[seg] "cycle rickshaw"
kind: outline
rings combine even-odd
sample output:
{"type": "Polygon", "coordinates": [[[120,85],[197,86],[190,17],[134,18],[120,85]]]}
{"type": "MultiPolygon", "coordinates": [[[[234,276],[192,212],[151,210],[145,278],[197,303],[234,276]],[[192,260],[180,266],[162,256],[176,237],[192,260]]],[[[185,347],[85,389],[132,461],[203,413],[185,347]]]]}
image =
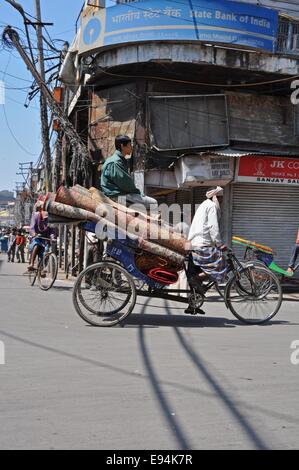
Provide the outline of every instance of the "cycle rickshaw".
{"type": "Polygon", "coordinates": [[[195,314],[205,301],[206,295],[210,289],[215,288],[224,301],[225,305],[237,319],[248,324],[262,324],[273,318],[279,311],[282,301],[282,292],[280,284],[275,274],[266,267],[250,262],[240,262],[230,249],[227,253],[227,281],[224,287],[218,285],[213,279],[209,279],[203,284],[194,283],[194,272],[192,276],[192,262],[190,252],[181,267],[177,270],[171,269],[161,257],[156,258],[148,253],[140,251],[133,239],[127,238],[123,240],[113,240],[107,242],[107,259],[87,267],[79,276],[75,284],[73,292],[73,302],[76,310],[82,319],[94,326],[109,327],[122,324],[134,309],[137,296],[166,299],[170,301],[187,303],[195,314]],[[184,290],[170,288],[177,282],[179,270],[184,270],[187,278],[188,288],[184,290]],[[151,269],[145,268],[148,263],[152,265],[151,269]]]}

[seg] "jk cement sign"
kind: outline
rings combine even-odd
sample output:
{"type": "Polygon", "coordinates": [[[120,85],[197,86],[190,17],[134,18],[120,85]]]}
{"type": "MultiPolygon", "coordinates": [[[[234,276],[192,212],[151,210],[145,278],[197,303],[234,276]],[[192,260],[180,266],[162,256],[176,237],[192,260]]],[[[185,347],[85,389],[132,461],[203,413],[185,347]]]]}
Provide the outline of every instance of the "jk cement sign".
{"type": "Polygon", "coordinates": [[[274,52],[278,26],[278,11],[253,5],[222,0],[211,1],[205,0],[198,0],[194,1],[184,0],[177,2],[162,0],[140,0],[136,2],[120,4],[109,8],[102,9],[90,16],[82,17],[79,47],[79,54],[90,52],[102,47],[128,43],[136,43],[148,41],[202,41],[206,43],[219,43],[274,52]]]}
{"type": "Polygon", "coordinates": [[[299,185],[299,159],[286,158],[282,157],[270,157],[248,156],[239,158],[238,169],[236,179],[239,182],[264,183],[290,185],[299,185]]]}

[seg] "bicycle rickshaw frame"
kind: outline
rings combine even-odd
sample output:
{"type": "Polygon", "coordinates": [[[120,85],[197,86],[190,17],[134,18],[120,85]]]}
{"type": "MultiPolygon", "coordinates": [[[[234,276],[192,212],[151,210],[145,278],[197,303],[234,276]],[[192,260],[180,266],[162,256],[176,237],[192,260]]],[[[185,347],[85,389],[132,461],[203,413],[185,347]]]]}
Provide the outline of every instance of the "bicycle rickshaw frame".
{"type": "Polygon", "coordinates": [[[245,323],[254,324],[266,323],[278,313],[282,302],[282,293],[280,284],[276,276],[266,267],[256,266],[254,262],[244,264],[238,260],[230,249],[227,254],[228,271],[230,275],[223,294],[216,282],[207,276],[208,281],[203,285],[197,286],[192,283],[187,265],[190,253],[186,259],[183,267],[190,288],[186,290],[166,288],[166,286],[150,278],[137,269],[134,260],[138,250],[132,239],[109,241],[107,245],[107,255],[112,261],[103,261],[90,266],[80,274],[75,284],[73,294],[73,301],[76,311],[85,321],[95,326],[113,326],[117,324],[122,324],[134,309],[137,296],[161,299],[188,304],[192,306],[196,315],[196,310],[200,308],[205,300],[205,294],[214,286],[219,294],[224,299],[226,307],[232,312],[235,317],[245,323]],[[247,319],[237,312],[232,299],[235,291],[239,295],[239,303],[249,302],[265,304],[270,291],[274,291],[277,297],[273,310],[261,319],[247,319]],[[112,298],[119,300],[117,296],[124,296],[122,307],[128,309],[122,314],[121,307],[106,314],[101,310],[109,294],[109,288],[112,293],[112,298]],[[95,277],[93,293],[84,291],[84,280],[87,275],[95,277]],[[136,288],[135,279],[143,281],[147,286],[147,290],[136,288]],[[131,298],[127,297],[131,291],[131,298]],[[257,281],[259,277],[263,281],[257,281]],[[187,294],[187,298],[181,294],[187,294]],[[93,302],[91,307],[91,297],[93,302]]]}

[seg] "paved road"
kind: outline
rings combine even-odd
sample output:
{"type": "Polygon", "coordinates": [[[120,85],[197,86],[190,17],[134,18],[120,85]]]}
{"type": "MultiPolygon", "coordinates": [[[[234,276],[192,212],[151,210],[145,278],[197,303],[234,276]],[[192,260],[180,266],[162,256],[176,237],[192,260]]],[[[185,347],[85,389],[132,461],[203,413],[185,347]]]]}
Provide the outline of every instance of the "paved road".
{"type": "Polygon", "coordinates": [[[0,410],[1,416],[0,449],[216,449],[258,449],[299,448],[299,407],[298,400],[299,366],[290,364],[291,342],[299,338],[299,296],[287,296],[279,315],[267,326],[244,326],[234,319],[221,303],[214,302],[206,305],[206,317],[191,317],[183,314],[183,306],[153,300],[147,303],[141,299],[125,327],[104,329],[87,326],[76,314],[72,305],[70,284],[60,282],[51,292],[43,293],[37,288],[28,288],[26,277],[22,276],[25,267],[3,263],[0,268],[0,341],[5,342],[6,364],[0,366],[0,410]]]}

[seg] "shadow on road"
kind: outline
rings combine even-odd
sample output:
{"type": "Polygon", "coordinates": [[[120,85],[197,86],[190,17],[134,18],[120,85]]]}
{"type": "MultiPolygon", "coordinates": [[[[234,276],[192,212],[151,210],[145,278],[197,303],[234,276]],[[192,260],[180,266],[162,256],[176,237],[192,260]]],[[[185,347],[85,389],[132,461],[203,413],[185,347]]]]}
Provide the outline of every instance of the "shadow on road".
{"type": "Polygon", "coordinates": [[[171,316],[163,314],[147,314],[141,313],[139,314],[132,314],[126,319],[124,323],[126,327],[135,326],[154,326],[158,327],[162,326],[173,327],[187,327],[192,328],[215,327],[221,327],[232,328],[236,326],[242,324],[237,320],[229,320],[226,318],[209,318],[201,316],[187,316],[186,314],[176,315],[171,315],[171,316]]]}
{"type": "MultiPolygon", "coordinates": [[[[180,449],[188,450],[191,448],[191,444],[182,428],[182,427],[174,413],[174,409],[163,390],[160,379],[156,373],[152,362],[150,356],[149,350],[146,343],[145,331],[142,325],[140,326],[139,333],[139,342],[143,360],[150,382],[150,384],[157,399],[161,410],[170,431],[177,442],[180,449]]],[[[151,299],[147,299],[144,304],[143,311],[145,310],[150,300],[151,299]]]]}
{"type": "Polygon", "coordinates": [[[52,290],[57,291],[71,291],[73,290],[73,286],[62,286],[54,285],[52,288],[52,290]]]}
{"type": "MultiPolygon", "coordinates": [[[[204,378],[207,383],[214,392],[219,398],[225,407],[240,427],[243,432],[252,443],[257,450],[267,450],[267,445],[262,438],[253,427],[245,416],[240,411],[236,403],[224,389],[214,376],[205,362],[187,340],[180,330],[176,327],[174,327],[175,333],[182,347],[185,351],[198,370],[201,379],[204,378]]],[[[171,316],[170,308],[165,300],[165,306],[171,316]]]]}

